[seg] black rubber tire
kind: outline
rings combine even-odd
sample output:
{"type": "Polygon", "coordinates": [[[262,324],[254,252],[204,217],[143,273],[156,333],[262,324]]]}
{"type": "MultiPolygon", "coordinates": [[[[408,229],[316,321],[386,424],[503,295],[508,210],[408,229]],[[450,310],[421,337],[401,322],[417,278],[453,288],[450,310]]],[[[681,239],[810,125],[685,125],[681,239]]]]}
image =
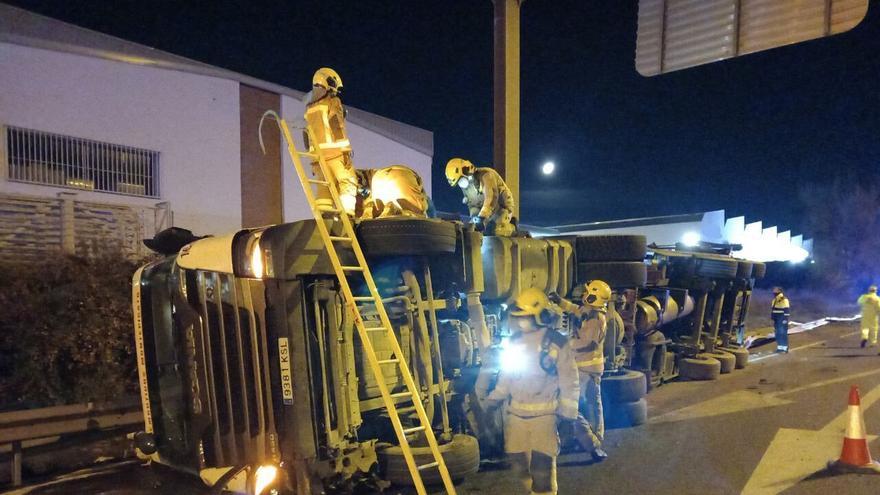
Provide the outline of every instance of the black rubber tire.
{"type": "Polygon", "coordinates": [[[763,279],[766,274],[766,264],[762,262],[754,262],[753,269],[752,277],[756,279],[763,279]]]}
{"type": "Polygon", "coordinates": [[[736,275],[737,278],[751,278],[752,273],[753,269],[753,262],[741,260],[739,260],[736,275]]]}
{"type": "Polygon", "coordinates": [[[646,244],[646,237],[642,235],[588,235],[577,237],[575,242],[576,246],[576,258],[578,262],[617,261],[644,261],[647,251],[646,244]]]}
{"type": "MultiPolygon", "coordinates": [[[[438,446],[452,480],[459,481],[478,471],[480,459],[478,440],[473,436],[461,434],[455,434],[450,442],[438,446]]],[[[404,486],[412,486],[413,482],[402,451],[397,445],[377,451],[377,455],[382,475],[384,479],[394,484],[404,486]]],[[[428,447],[412,447],[412,451],[416,464],[420,465],[435,462],[428,447]]],[[[442,484],[442,480],[438,469],[430,468],[421,471],[423,482],[428,485],[442,484]]]]}
{"type": "Polygon", "coordinates": [[[719,347],[718,350],[732,354],[735,358],[735,369],[741,369],[745,368],[748,364],[750,354],[748,350],[741,347],[719,347]]]}
{"type": "Polygon", "coordinates": [[[403,217],[364,220],[357,226],[357,233],[362,247],[367,255],[426,255],[452,253],[456,250],[456,231],[455,224],[437,219],[403,217]]]}
{"type": "Polygon", "coordinates": [[[601,382],[601,388],[603,403],[608,402],[618,403],[633,402],[642,399],[647,393],[647,382],[645,374],[639,371],[631,370],[623,370],[623,373],[617,373],[604,375],[601,382]]]}
{"type": "Polygon", "coordinates": [[[736,259],[718,256],[696,255],[694,259],[696,271],[696,275],[705,277],[727,279],[736,277],[738,267],[738,263],[736,259]]]}
{"type": "Polygon", "coordinates": [[[612,288],[626,288],[645,287],[647,280],[647,267],[643,262],[631,261],[620,261],[616,262],[598,262],[578,263],[577,268],[577,283],[584,283],[593,280],[602,280],[609,284],[612,288]]]}
{"type": "Polygon", "coordinates": [[[702,353],[705,355],[715,359],[719,361],[720,365],[720,374],[726,374],[731,373],[735,369],[736,361],[736,357],[729,353],[720,351],[721,350],[716,350],[710,353],[702,353]]]}
{"type": "Polygon", "coordinates": [[[682,358],[679,362],[679,376],[684,379],[691,380],[714,380],[718,378],[720,374],[721,364],[718,360],[700,354],[693,358],[682,358]]]}
{"type": "Polygon", "coordinates": [[[628,402],[603,404],[603,412],[605,420],[605,425],[607,429],[626,428],[632,427],[644,424],[647,420],[647,403],[645,398],[642,398],[637,401],[628,402]]]}

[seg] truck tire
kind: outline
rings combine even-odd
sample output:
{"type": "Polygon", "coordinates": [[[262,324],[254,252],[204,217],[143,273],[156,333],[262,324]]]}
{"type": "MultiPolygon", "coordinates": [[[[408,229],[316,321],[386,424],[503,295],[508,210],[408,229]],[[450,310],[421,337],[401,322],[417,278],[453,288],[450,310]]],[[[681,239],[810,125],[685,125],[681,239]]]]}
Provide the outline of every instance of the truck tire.
{"type": "Polygon", "coordinates": [[[738,270],[738,263],[736,259],[718,256],[696,255],[694,259],[696,269],[695,273],[699,276],[711,278],[719,278],[724,279],[735,278],[738,270]]]}
{"type": "Polygon", "coordinates": [[[749,350],[739,347],[720,347],[716,349],[728,353],[732,354],[735,358],[735,369],[742,369],[746,367],[748,363],[750,355],[749,350]]]}
{"type": "Polygon", "coordinates": [[[624,370],[621,372],[604,375],[601,384],[601,389],[603,402],[621,403],[638,401],[646,395],[647,391],[646,377],[644,373],[632,370],[624,370]]]}
{"type": "Polygon", "coordinates": [[[643,424],[647,421],[647,403],[645,397],[638,400],[630,402],[603,404],[603,410],[606,429],[626,428],[636,426],[643,424]]]}
{"type": "Polygon", "coordinates": [[[753,263],[749,261],[739,260],[736,274],[736,278],[750,278],[752,275],[753,267],[753,263]]]}
{"type": "Polygon", "coordinates": [[[612,288],[628,288],[645,287],[647,280],[647,267],[643,262],[631,261],[620,261],[616,262],[594,262],[578,263],[577,268],[577,283],[583,283],[593,280],[602,280],[609,284],[612,288]]]}
{"type": "Polygon", "coordinates": [[[721,364],[719,361],[704,354],[699,354],[695,358],[682,358],[679,363],[679,376],[688,380],[714,380],[718,378],[720,374],[721,364]]]}
{"type": "Polygon", "coordinates": [[[387,255],[424,255],[453,253],[456,248],[456,229],[453,223],[436,219],[403,217],[363,220],[357,227],[357,233],[365,254],[378,256],[387,255]]]}
{"type": "MultiPolygon", "coordinates": [[[[450,442],[439,445],[439,449],[446,465],[452,480],[459,481],[478,471],[480,459],[478,442],[475,437],[463,434],[455,434],[450,442]]],[[[413,482],[401,448],[396,445],[377,451],[380,468],[384,479],[394,484],[404,486],[412,486],[413,482]]],[[[435,462],[428,447],[412,447],[411,450],[417,465],[435,462]]],[[[431,468],[421,471],[423,482],[427,485],[441,484],[442,480],[438,468],[431,468]]]]}
{"type": "Polygon", "coordinates": [[[580,236],[576,238],[576,257],[579,262],[614,261],[643,261],[646,255],[646,237],[642,235],[598,235],[594,236],[580,236]]]}
{"type": "Polygon", "coordinates": [[[753,267],[753,272],[752,276],[756,279],[761,279],[765,277],[766,271],[766,264],[762,262],[754,262],[753,267]]]}
{"type": "Polygon", "coordinates": [[[723,374],[731,373],[735,369],[736,361],[736,357],[729,353],[720,351],[721,350],[716,350],[713,352],[704,354],[719,361],[720,365],[720,373],[723,374]]]}

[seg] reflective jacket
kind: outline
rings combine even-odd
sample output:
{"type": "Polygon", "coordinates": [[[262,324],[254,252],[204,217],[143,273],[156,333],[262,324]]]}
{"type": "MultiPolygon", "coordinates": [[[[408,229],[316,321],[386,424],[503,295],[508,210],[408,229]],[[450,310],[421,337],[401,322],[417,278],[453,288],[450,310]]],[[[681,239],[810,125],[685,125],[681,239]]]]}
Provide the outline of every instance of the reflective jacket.
{"type": "Polygon", "coordinates": [[[494,169],[486,167],[480,167],[475,169],[473,185],[465,189],[465,202],[468,206],[470,215],[488,219],[501,209],[513,210],[513,197],[511,191],[501,177],[494,169]]]}
{"type": "Polygon", "coordinates": [[[328,95],[317,88],[307,95],[305,118],[308,127],[316,142],[311,144],[308,140],[308,134],[304,132],[305,139],[307,148],[319,148],[323,150],[325,159],[330,160],[345,154],[351,155],[351,146],[345,128],[345,111],[339,97],[334,95],[328,95]]]}
{"type": "Polygon", "coordinates": [[[858,302],[861,308],[862,326],[866,328],[873,328],[877,326],[878,322],[878,316],[880,316],[880,297],[875,293],[867,293],[859,297],[858,302]]]}
{"type": "Polygon", "coordinates": [[[510,358],[502,358],[503,366],[495,388],[488,397],[488,401],[509,401],[507,412],[523,418],[551,415],[556,415],[569,419],[576,419],[578,415],[578,401],[580,392],[577,369],[569,344],[565,336],[553,330],[541,329],[536,331],[526,332],[512,328],[514,334],[503,353],[511,353],[510,358]],[[552,360],[555,369],[548,371],[547,360],[552,360]],[[546,363],[542,368],[542,357],[546,363]],[[542,356],[542,346],[545,352],[542,356]]]}
{"type": "Polygon", "coordinates": [[[571,337],[571,343],[579,372],[602,373],[604,369],[604,348],[607,326],[607,317],[603,310],[599,310],[583,305],[578,305],[562,298],[559,305],[562,309],[578,318],[580,322],[579,327],[571,337]]]}
{"type": "Polygon", "coordinates": [[[790,320],[790,304],[788,299],[781,293],[775,296],[771,304],[771,317],[774,321],[783,320],[790,320]]]}

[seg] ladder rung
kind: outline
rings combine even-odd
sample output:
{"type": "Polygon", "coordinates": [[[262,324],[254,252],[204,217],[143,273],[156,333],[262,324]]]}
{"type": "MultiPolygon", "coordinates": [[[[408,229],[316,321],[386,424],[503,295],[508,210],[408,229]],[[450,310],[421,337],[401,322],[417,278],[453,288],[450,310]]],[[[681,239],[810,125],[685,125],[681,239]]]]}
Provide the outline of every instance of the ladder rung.
{"type": "Polygon", "coordinates": [[[416,411],[416,407],[414,406],[406,406],[408,407],[399,408],[398,407],[397,412],[399,415],[411,413],[416,411]]]}
{"type": "Polygon", "coordinates": [[[406,391],[407,392],[402,392],[394,393],[390,394],[390,397],[395,399],[400,398],[412,398],[412,394],[410,392],[406,391]]]}
{"type": "Polygon", "coordinates": [[[435,461],[430,463],[417,466],[417,469],[421,471],[422,470],[440,466],[438,461],[435,461]]]}
{"type": "Polygon", "coordinates": [[[387,328],[383,326],[379,326],[381,327],[365,327],[365,330],[369,332],[386,331],[387,331],[387,328]]]}
{"type": "Polygon", "coordinates": [[[329,236],[329,237],[331,241],[344,242],[350,242],[353,240],[349,237],[343,236],[329,236]]]}
{"type": "Polygon", "coordinates": [[[298,154],[301,156],[312,158],[317,158],[317,154],[303,151],[298,151],[298,154]]]}
{"type": "MultiPolygon", "coordinates": [[[[342,270],[345,271],[364,271],[364,268],[360,266],[341,266],[342,270]]],[[[372,299],[373,298],[369,299],[372,300],[372,299]]]]}
{"type": "Polygon", "coordinates": [[[325,180],[317,179],[308,179],[309,184],[310,183],[324,185],[329,185],[329,182],[325,180]]]}
{"type": "Polygon", "coordinates": [[[418,432],[426,430],[425,426],[421,425],[415,427],[404,429],[402,431],[404,435],[409,435],[409,434],[418,432]]]}
{"type": "Polygon", "coordinates": [[[390,358],[392,359],[382,360],[378,360],[378,364],[382,365],[383,364],[396,364],[400,362],[398,358],[390,358]]]}
{"type": "Polygon", "coordinates": [[[341,210],[337,208],[330,206],[325,206],[321,205],[323,206],[317,206],[316,208],[319,212],[326,213],[341,213],[341,210]]]}
{"type": "Polygon", "coordinates": [[[356,302],[375,302],[375,299],[371,296],[353,296],[353,300],[356,302]]]}

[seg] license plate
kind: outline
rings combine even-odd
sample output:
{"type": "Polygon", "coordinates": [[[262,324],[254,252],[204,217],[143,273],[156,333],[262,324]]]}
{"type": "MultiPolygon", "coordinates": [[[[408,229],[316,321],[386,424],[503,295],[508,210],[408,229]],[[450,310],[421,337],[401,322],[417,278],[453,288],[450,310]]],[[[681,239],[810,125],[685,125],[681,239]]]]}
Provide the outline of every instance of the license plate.
{"type": "Polygon", "coordinates": [[[278,341],[280,368],[282,396],[284,405],[293,405],[293,396],[292,375],[290,363],[290,351],[288,338],[279,338],[278,341]]]}

